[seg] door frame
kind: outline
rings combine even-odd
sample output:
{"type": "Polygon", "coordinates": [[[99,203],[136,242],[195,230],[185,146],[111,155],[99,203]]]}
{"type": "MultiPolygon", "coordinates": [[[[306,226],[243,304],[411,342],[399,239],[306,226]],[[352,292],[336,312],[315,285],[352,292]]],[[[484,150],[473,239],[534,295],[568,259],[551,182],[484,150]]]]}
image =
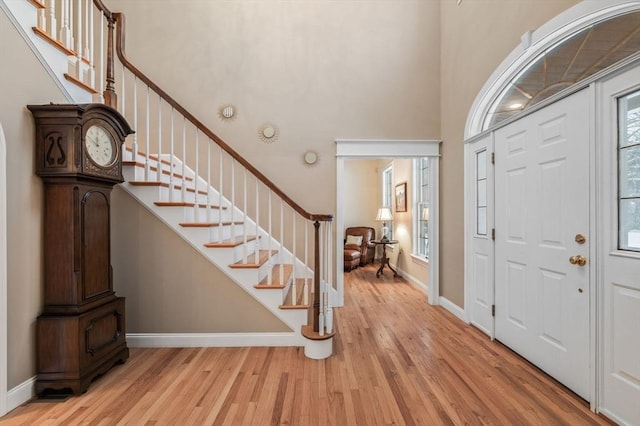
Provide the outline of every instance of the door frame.
{"type": "Polygon", "coordinates": [[[7,208],[6,185],[7,180],[6,169],[6,143],[2,123],[0,123],[0,416],[6,415],[7,411],[8,382],[7,377],[7,335],[8,331],[7,324],[7,221],[7,208]]]}
{"type": "MultiPolygon", "coordinates": [[[[437,160],[431,162],[430,178],[434,184],[429,184],[430,190],[430,200],[439,207],[438,189],[440,148],[441,140],[402,140],[358,139],[336,139],[336,206],[335,231],[338,235],[335,240],[336,289],[333,302],[334,306],[344,306],[343,247],[341,235],[344,227],[344,190],[343,185],[346,159],[397,158],[415,158],[428,157],[437,160]]],[[[430,254],[428,272],[428,300],[431,305],[440,305],[439,298],[439,208],[437,208],[430,212],[429,240],[433,250],[430,254]]]]}

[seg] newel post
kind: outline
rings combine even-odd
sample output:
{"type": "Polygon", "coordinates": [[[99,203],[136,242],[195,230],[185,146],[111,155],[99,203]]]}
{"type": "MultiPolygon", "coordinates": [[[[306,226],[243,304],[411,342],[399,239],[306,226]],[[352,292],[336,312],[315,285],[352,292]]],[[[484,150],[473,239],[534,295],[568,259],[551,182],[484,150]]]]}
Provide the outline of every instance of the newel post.
{"type": "Polygon", "coordinates": [[[115,91],[114,55],[114,33],[115,19],[112,14],[107,15],[105,15],[108,23],[107,46],[106,71],[106,85],[104,93],[104,100],[105,104],[117,110],[117,95],[115,91]]]}
{"type": "Polygon", "coordinates": [[[320,293],[320,248],[319,231],[320,223],[316,220],[314,224],[315,231],[314,232],[314,297],[312,311],[312,323],[314,332],[319,332],[320,330],[319,320],[320,310],[320,298],[322,297],[320,293]]]}

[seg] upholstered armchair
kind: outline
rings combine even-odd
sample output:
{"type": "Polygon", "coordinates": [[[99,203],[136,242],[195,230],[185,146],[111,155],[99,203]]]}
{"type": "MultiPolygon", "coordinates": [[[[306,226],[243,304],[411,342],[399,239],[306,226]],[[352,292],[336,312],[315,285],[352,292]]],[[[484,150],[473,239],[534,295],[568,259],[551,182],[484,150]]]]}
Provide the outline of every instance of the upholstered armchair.
{"type": "Polygon", "coordinates": [[[375,252],[375,244],[370,242],[375,238],[375,232],[374,228],[368,227],[350,227],[345,230],[344,263],[344,269],[349,271],[360,265],[365,265],[373,261],[375,252]]]}

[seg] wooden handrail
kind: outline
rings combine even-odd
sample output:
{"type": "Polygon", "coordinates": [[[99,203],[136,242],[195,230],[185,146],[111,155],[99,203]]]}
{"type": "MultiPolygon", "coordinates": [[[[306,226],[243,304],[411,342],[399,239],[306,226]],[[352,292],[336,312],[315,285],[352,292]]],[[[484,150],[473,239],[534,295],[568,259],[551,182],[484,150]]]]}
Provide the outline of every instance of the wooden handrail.
{"type": "MultiPolygon", "coordinates": [[[[103,12],[109,23],[109,35],[111,35],[111,22],[117,22],[115,50],[120,60],[126,68],[158,94],[172,107],[218,145],[236,161],[244,167],[299,214],[303,217],[311,221],[329,222],[333,220],[333,215],[327,214],[313,214],[308,212],[288,196],[270,180],[219,137],[149,78],[127,59],[125,52],[125,15],[119,12],[113,13],[99,0],[93,0],[95,6],[103,12]]],[[[107,82],[107,88],[105,92],[105,102],[107,98],[107,93],[110,89],[109,84],[109,76],[113,77],[113,60],[108,56],[111,49],[111,41],[109,41],[108,51],[107,82]]],[[[110,101],[115,100],[115,90],[112,94],[108,95],[110,101]]]]}

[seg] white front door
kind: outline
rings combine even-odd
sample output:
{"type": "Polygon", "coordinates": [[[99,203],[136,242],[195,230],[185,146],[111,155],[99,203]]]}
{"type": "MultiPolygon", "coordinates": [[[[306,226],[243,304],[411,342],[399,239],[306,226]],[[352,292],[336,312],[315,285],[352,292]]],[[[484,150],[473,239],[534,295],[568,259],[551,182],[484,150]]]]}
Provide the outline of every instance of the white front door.
{"type": "Polygon", "coordinates": [[[640,65],[633,69],[602,83],[601,114],[599,118],[601,131],[598,138],[599,155],[602,160],[602,179],[599,228],[603,230],[603,277],[601,297],[602,326],[599,353],[602,367],[599,410],[622,424],[640,424],[640,65]]]}
{"type": "Polygon", "coordinates": [[[590,400],[589,338],[590,258],[590,229],[589,212],[590,182],[589,167],[590,133],[589,118],[590,92],[585,89],[495,131],[495,224],[496,230],[495,253],[495,334],[498,339],[584,398],[590,400]]]}

